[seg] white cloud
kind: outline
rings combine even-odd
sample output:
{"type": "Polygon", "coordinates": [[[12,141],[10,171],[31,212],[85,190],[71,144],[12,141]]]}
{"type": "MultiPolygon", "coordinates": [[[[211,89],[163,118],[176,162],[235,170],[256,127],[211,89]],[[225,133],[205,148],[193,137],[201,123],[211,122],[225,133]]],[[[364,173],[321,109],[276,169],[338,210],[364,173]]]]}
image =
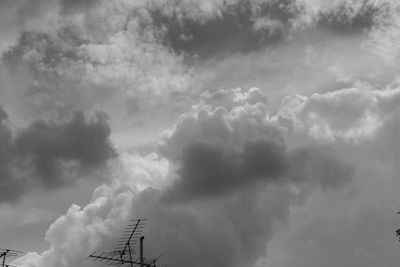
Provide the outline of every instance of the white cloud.
{"type": "Polygon", "coordinates": [[[245,104],[253,105],[258,103],[263,104],[267,104],[268,102],[267,95],[258,88],[254,87],[247,90],[241,88],[221,89],[213,92],[207,91],[200,95],[200,100],[201,104],[205,104],[215,108],[216,107],[223,107],[229,110],[236,106],[241,106],[245,104]]]}
{"type": "Polygon", "coordinates": [[[168,174],[170,170],[170,163],[165,159],[161,157],[156,153],[151,153],[147,155],[143,156],[124,152],[121,154],[120,159],[128,174],[132,181],[129,182],[134,186],[135,186],[141,191],[148,187],[159,189],[163,188],[167,185],[168,181],[168,174]],[[137,168],[138,163],[142,168],[137,168]]]}
{"type": "Polygon", "coordinates": [[[128,175],[121,169],[121,165],[116,165],[113,174],[113,180],[109,183],[98,187],[94,192],[91,200],[89,204],[82,208],[76,205],[72,205],[69,209],[66,214],[58,218],[50,227],[46,234],[46,239],[50,244],[49,249],[39,254],[35,253],[29,253],[17,260],[18,266],[41,266],[45,267],[60,266],[72,266],[81,265],[87,256],[102,245],[106,245],[109,242],[115,242],[124,227],[130,216],[133,202],[138,193],[135,182],[143,180],[144,176],[152,179],[157,184],[156,177],[164,177],[165,173],[165,163],[161,162],[150,155],[145,158],[125,162],[131,171],[128,175]]]}
{"type": "Polygon", "coordinates": [[[277,120],[300,131],[303,131],[318,139],[332,141],[339,139],[350,141],[359,141],[363,139],[373,137],[375,133],[392,113],[396,111],[400,95],[399,89],[395,89],[389,88],[381,90],[375,90],[368,88],[363,87],[359,88],[351,88],[339,90],[322,94],[314,94],[309,97],[303,97],[298,95],[286,97],[282,103],[281,109],[277,116],[277,120]]]}
{"type": "MultiPolygon", "coordinates": [[[[184,147],[192,142],[200,141],[204,140],[213,141],[237,148],[241,146],[247,141],[252,141],[266,137],[271,138],[272,141],[283,144],[284,140],[281,134],[282,129],[271,123],[267,119],[264,103],[259,102],[252,104],[238,102],[232,107],[226,109],[220,106],[213,108],[206,104],[200,104],[194,107],[192,112],[185,113],[180,116],[176,125],[170,130],[164,132],[164,138],[161,142],[161,152],[170,159],[174,159],[180,154],[184,147]]],[[[237,94],[232,94],[233,99],[237,99],[237,94]]]]}

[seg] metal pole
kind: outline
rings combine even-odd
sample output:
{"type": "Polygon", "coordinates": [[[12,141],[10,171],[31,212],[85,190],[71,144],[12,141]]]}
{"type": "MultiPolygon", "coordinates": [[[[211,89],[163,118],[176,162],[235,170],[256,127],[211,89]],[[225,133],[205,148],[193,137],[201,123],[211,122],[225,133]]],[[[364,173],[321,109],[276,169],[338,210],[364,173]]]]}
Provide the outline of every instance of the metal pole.
{"type": "Polygon", "coordinates": [[[140,239],[140,267],[144,267],[144,263],[143,250],[144,250],[143,245],[144,236],[141,236],[140,239]]]}

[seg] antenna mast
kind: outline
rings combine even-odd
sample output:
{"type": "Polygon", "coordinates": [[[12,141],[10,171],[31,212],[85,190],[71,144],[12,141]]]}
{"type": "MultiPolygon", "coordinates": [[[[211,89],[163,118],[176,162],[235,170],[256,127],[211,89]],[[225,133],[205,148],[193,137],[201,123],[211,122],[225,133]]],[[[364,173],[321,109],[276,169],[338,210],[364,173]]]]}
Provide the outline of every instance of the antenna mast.
{"type": "Polygon", "coordinates": [[[130,267],[133,267],[139,265],[139,267],[155,267],[156,260],[161,256],[153,260],[144,263],[144,259],[143,252],[144,248],[143,242],[144,238],[143,233],[144,226],[147,219],[137,219],[135,220],[131,220],[131,222],[125,229],[114,251],[110,252],[97,253],[95,252],[89,255],[88,258],[92,259],[93,261],[106,263],[108,265],[119,265],[130,264],[130,267]],[[135,252],[133,248],[138,242],[139,240],[140,246],[140,257],[134,259],[133,255],[135,252]]]}

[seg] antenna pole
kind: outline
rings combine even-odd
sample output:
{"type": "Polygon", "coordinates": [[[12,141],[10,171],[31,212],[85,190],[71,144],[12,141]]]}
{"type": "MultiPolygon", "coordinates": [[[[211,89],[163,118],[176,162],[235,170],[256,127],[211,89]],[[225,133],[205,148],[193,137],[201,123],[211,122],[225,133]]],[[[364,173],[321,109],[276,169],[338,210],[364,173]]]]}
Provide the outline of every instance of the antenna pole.
{"type": "Polygon", "coordinates": [[[143,267],[144,260],[143,255],[143,249],[144,251],[143,244],[144,236],[141,236],[140,239],[140,267],[143,267]]]}
{"type": "Polygon", "coordinates": [[[2,263],[2,267],[5,267],[5,259],[8,252],[8,250],[7,250],[3,253],[2,257],[3,257],[2,263]]]}

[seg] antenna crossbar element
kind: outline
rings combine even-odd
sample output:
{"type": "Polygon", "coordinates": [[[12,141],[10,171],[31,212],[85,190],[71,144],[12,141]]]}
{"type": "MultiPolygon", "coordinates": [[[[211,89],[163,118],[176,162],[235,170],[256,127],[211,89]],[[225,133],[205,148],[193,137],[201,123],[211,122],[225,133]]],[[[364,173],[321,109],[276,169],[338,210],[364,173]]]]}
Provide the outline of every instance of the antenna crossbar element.
{"type": "MultiPolygon", "coordinates": [[[[140,265],[140,263],[139,258],[133,258],[132,260],[127,257],[123,257],[119,258],[114,256],[103,255],[103,253],[101,254],[95,255],[97,254],[93,253],[87,258],[90,258],[98,262],[103,262],[107,264],[108,265],[121,265],[125,264],[140,265]]],[[[147,262],[143,264],[143,266],[148,267],[154,267],[154,264],[152,263],[147,263],[147,262]]]]}
{"type": "Polygon", "coordinates": [[[154,264],[150,263],[144,263],[140,261],[140,258],[133,258],[132,255],[135,252],[133,248],[139,241],[142,238],[144,229],[145,223],[147,219],[137,219],[135,220],[130,220],[130,222],[124,230],[122,235],[114,251],[106,253],[98,253],[94,252],[88,257],[97,262],[103,262],[108,265],[119,265],[130,264],[131,267],[138,265],[142,267],[154,267],[154,264]]]}

